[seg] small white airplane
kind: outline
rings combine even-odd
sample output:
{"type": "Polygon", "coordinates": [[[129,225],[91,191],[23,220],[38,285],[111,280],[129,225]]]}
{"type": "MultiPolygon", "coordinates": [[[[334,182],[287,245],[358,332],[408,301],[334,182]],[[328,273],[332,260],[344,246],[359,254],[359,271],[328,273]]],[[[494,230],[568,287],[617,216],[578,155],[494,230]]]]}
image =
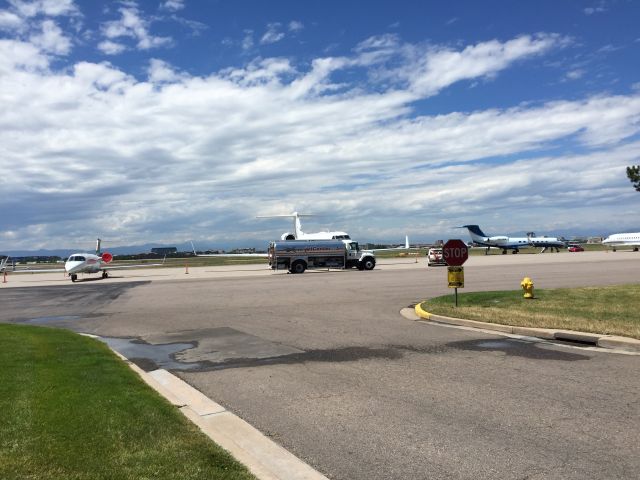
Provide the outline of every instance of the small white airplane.
{"type": "Polygon", "coordinates": [[[610,246],[615,253],[617,247],[621,247],[626,246],[633,247],[634,252],[639,250],[640,244],[640,231],[635,233],[624,233],[612,234],[602,241],[603,245],[610,246]]]}
{"type": "MultiPolygon", "coordinates": [[[[63,269],[58,268],[44,269],[25,269],[13,271],[11,273],[47,273],[64,271],[70,278],[72,282],[76,282],[78,278],[78,273],[89,274],[102,272],[102,278],[108,278],[108,270],[131,268],[140,268],[163,265],[158,263],[151,264],[127,265],[115,265],[107,266],[113,259],[113,255],[107,252],[101,253],[101,239],[97,238],[95,254],[83,252],[70,255],[66,261],[63,269]]],[[[6,269],[7,263],[10,257],[6,257],[0,264],[0,272],[6,269]]]]}
{"type": "Polygon", "coordinates": [[[305,233],[302,231],[300,219],[302,217],[316,216],[312,214],[300,214],[296,211],[291,214],[264,216],[257,216],[256,218],[293,218],[293,232],[286,232],[282,234],[281,239],[284,240],[328,240],[334,239],[347,240],[352,239],[348,233],[340,231],[326,231],[314,233],[305,233]]]}
{"type": "Polygon", "coordinates": [[[108,278],[108,272],[104,265],[110,263],[113,259],[113,255],[107,252],[101,253],[101,239],[98,238],[96,244],[96,249],[95,254],[87,253],[76,253],[71,255],[65,263],[64,268],[66,272],[70,277],[72,282],[76,282],[78,273],[95,273],[102,272],[102,278],[108,278]]]}
{"type": "Polygon", "coordinates": [[[502,249],[502,253],[506,254],[508,250],[512,250],[514,254],[519,252],[519,248],[524,248],[529,246],[542,247],[544,252],[547,248],[557,249],[566,247],[566,243],[555,237],[538,237],[531,231],[527,237],[490,236],[488,236],[482,231],[478,225],[465,225],[459,228],[467,228],[472,241],[476,244],[486,247],[485,255],[489,253],[490,248],[502,249]]]}

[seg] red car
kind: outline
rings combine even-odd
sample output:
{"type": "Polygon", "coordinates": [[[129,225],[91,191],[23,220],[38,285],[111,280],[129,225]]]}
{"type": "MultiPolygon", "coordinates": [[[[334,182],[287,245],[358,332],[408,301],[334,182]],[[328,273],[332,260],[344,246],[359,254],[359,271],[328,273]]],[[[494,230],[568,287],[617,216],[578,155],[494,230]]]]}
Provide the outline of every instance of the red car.
{"type": "Polygon", "coordinates": [[[568,247],[568,251],[571,252],[583,252],[584,250],[584,248],[582,246],[578,245],[572,245],[568,247]]]}

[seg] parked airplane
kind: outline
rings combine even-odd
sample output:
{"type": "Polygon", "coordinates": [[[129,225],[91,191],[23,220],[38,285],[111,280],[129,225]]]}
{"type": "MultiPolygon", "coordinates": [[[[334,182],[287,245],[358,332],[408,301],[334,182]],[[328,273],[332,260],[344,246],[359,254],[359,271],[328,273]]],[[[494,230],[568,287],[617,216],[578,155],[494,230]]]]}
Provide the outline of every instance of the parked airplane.
{"type": "Polygon", "coordinates": [[[259,216],[255,218],[293,218],[293,232],[286,232],[282,234],[281,239],[284,240],[325,240],[334,239],[349,240],[350,236],[348,233],[340,231],[326,231],[314,233],[304,233],[302,230],[300,220],[301,217],[310,217],[316,215],[310,214],[300,214],[296,211],[291,214],[264,216],[259,216]]]}
{"type": "MultiPolygon", "coordinates": [[[[294,232],[286,232],[281,235],[281,240],[339,240],[348,241],[352,239],[348,233],[341,231],[327,231],[312,233],[306,233],[302,231],[300,219],[302,217],[316,216],[312,214],[300,214],[296,211],[291,214],[264,216],[257,216],[256,218],[293,218],[293,228],[294,232]]],[[[240,256],[245,257],[267,257],[266,253],[262,254],[258,253],[228,254],[198,254],[194,246],[193,242],[191,242],[192,248],[195,256],[202,257],[236,257],[240,256]]],[[[376,249],[373,251],[394,250],[401,250],[410,249],[408,236],[405,236],[405,245],[392,248],[382,249],[376,249]]]]}
{"type": "Polygon", "coordinates": [[[612,249],[615,253],[617,247],[628,246],[633,247],[633,251],[638,251],[640,246],[640,231],[635,233],[623,233],[613,234],[608,237],[604,240],[602,242],[604,245],[612,247],[612,249]]]}
{"type": "Polygon", "coordinates": [[[101,239],[97,238],[95,254],[87,253],[76,253],[70,256],[65,263],[64,269],[70,277],[73,283],[77,280],[77,273],[88,273],[90,274],[102,272],[103,279],[108,277],[108,270],[124,269],[129,268],[143,268],[164,265],[159,263],[130,265],[113,265],[107,266],[113,259],[113,255],[107,252],[101,253],[101,239]]]}
{"type": "Polygon", "coordinates": [[[529,246],[542,247],[544,252],[547,248],[557,249],[566,247],[565,242],[555,237],[538,237],[531,231],[527,237],[490,236],[488,236],[482,231],[478,225],[465,225],[459,228],[467,228],[471,238],[474,243],[486,247],[485,255],[489,253],[490,248],[495,248],[502,249],[502,253],[506,254],[508,250],[512,250],[514,254],[519,252],[519,248],[524,248],[529,246]]]}
{"type": "MultiPolygon", "coordinates": [[[[101,253],[101,239],[97,238],[95,254],[89,253],[73,253],[66,261],[63,269],[58,268],[42,269],[25,269],[12,271],[12,273],[46,273],[63,271],[70,277],[72,282],[76,282],[79,273],[86,273],[90,274],[102,272],[102,278],[108,278],[108,270],[131,268],[140,268],[154,266],[158,266],[162,264],[159,264],[119,265],[106,266],[113,260],[113,255],[107,252],[101,253]]],[[[6,270],[7,264],[9,256],[0,263],[0,271],[6,270]]]]}

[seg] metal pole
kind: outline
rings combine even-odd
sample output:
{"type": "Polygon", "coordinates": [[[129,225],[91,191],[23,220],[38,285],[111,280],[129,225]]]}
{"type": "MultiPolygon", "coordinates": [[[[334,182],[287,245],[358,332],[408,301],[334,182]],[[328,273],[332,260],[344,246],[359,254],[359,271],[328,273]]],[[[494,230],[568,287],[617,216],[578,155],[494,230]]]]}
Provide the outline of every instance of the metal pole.
{"type": "Polygon", "coordinates": [[[458,307],[458,289],[459,288],[455,287],[455,307],[458,307]]]}

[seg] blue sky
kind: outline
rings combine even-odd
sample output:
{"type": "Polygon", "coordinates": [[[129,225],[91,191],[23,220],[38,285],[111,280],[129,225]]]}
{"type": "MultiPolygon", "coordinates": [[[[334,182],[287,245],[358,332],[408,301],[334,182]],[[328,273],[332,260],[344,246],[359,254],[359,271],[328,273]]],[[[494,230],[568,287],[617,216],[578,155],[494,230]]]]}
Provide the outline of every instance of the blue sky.
{"type": "Polygon", "coordinates": [[[640,163],[640,5],[632,0],[544,2],[445,2],[155,1],[85,2],[69,0],[0,0],[0,167],[2,171],[0,250],[86,246],[98,235],[118,244],[178,243],[193,239],[201,246],[254,244],[278,237],[289,225],[281,220],[256,220],[254,216],[298,212],[318,214],[306,222],[307,230],[330,228],[347,231],[362,241],[428,241],[461,235],[455,226],[478,222],[487,233],[602,234],[640,229],[637,211],[640,197],[625,176],[625,166],[640,163]]]}

